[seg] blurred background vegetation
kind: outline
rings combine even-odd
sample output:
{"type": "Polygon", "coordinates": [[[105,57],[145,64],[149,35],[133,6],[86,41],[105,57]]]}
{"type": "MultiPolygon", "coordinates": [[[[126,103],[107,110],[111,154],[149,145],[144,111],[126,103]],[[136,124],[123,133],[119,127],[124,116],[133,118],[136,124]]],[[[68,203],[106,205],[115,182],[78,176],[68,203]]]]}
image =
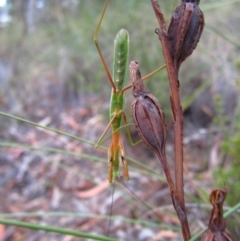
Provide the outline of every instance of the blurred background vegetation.
{"type": "MultiPolygon", "coordinates": [[[[94,120],[96,131],[91,130],[81,136],[90,141],[96,142],[108,121],[108,111],[111,88],[94,44],[93,37],[105,0],[7,0],[0,2],[0,110],[7,113],[23,117],[38,122],[51,118],[47,123],[59,129],[63,121],[61,115],[71,115],[72,111],[87,110],[86,114],[79,121],[82,128],[90,128],[87,121],[95,116],[104,118],[94,120]]],[[[239,101],[240,79],[240,43],[239,19],[240,0],[202,0],[200,6],[205,16],[206,25],[201,39],[196,49],[191,57],[183,63],[180,73],[181,95],[185,118],[185,150],[188,168],[190,172],[194,170],[199,189],[204,190],[204,194],[193,194],[199,197],[200,201],[206,200],[211,189],[225,185],[228,189],[227,205],[233,205],[240,200],[239,190],[240,134],[240,106],[239,101]],[[214,181],[210,178],[214,171],[214,181]]],[[[140,65],[143,76],[164,64],[160,43],[154,31],[158,26],[149,1],[143,0],[130,0],[126,1],[112,0],[109,5],[99,33],[98,40],[104,56],[111,72],[113,55],[113,42],[115,35],[121,27],[128,30],[130,35],[130,60],[137,60],[140,65]]],[[[169,89],[166,71],[162,70],[145,83],[151,91],[159,100],[166,114],[169,131],[171,153],[171,128],[172,124],[169,100],[169,89]]],[[[3,141],[16,140],[11,131],[16,122],[0,117],[0,135],[3,141]]],[[[178,1],[174,0],[163,1],[158,0],[168,22],[178,1]]],[[[239,239],[240,235],[239,230],[240,217],[238,212],[235,216],[229,229],[239,239]]],[[[133,99],[130,89],[126,94],[126,105],[125,109],[130,120],[130,106],[133,99]]],[[[97,174],[93,174],[104,178],[107,174],[106,161],[97,174]]],[[[21,138],[16,141],[25,143],[24,136],[24,130],[21,129],[21,138]]],[[[84,149],[83,153],[89,153],[98,159],[98,154],[84,149]]],[[[20,130],[18,126],[16,132],[20,130]]]]}

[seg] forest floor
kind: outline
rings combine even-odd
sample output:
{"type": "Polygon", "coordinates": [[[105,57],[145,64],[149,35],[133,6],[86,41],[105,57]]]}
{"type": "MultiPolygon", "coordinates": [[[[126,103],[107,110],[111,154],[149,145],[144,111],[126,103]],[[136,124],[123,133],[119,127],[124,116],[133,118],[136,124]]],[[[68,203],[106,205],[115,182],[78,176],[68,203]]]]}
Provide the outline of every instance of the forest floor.
{"type": "MultiPolygon", "coordinates": [[[[0,182],[1,214],[5,217],[12,218],[24,221],[73,229],[84,232],[100,234],[124,240],[181,240],[180,229],[178,220],[171,205],[170,197],[166,182],[158,180],[163,178],[160,164],[155,155],[142,143],[134,147],[130,146],[123,130],[122,140],[128,156],[146,165],[148,170],[129,160],[130,174],[130,181],[126,182],[122,177],[111,185],[108,181],[107,153],[105,149],[96,148],[91,144],[77,140],[23,123],[10,120],[9,126],[1,129],[2,148],[0,158],[1,167],[0,182]]],[[[221,138],[212,128],[202,128],[189,132],[186,128],[191,128],[191,123],[186,123],[184,135],[184,150],[185,190],[187,194],[186,203],[191,229],[195,233],[207,224],[208,215],[210,208],[206,196],[202,195],[202,189],[210,194],[212,179],[212,168],[219,164],[219,146],[221,138]],[[207,208],[202,210],[201,204],[193,202],[194,198],[204,201],[207,208]]],[[[34,113],[26,110],[21,117],[34,121],[39,124],[53,127],[61,131],[89,140],[95,143],[106,126],[106,122],[96,106],[65,107],[56,110],[54,101],[49,101],[47,107],[41,104],[34,106],[34,113]]],[[[5,241],[16,240],[34,241],[55,240],[81,240],[73,237],[15,227],[0,226],[0,238],[5,241]]],[[[171,130],[172,123],[167,123],[169,132],[166,150],[170,166],[174,171],[174,157],[173,134],[171,130]]],[[[85,95],[85,102],[103,104],[100,97],[85,95]]],[[[133,138],[138,139],[136,133],[133,128],[133,138]]],[[[10,119],[2,119],[3,123],[7,123],[10,119]]],[[[104,145],[108,145],[109,139],[104,145]]]]}

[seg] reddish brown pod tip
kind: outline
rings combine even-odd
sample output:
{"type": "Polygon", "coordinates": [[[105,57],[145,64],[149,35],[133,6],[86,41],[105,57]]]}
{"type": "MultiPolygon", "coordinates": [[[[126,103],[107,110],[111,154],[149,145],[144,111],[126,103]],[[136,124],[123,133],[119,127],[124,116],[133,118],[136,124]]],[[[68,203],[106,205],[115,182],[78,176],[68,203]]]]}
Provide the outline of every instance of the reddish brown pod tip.
{"type": "Polygon", "coordinates": [[[229,232],[226,229],[226,223],[223,216],[223,204],[227,195],[227,190],[225,189],[215,189],[217,190],[213,190],[210,196],[210,201],[213,207],[209,221],[208,228],[202,235],[200,239],[200,241],[233,241],[233,239],[229,232]]]}

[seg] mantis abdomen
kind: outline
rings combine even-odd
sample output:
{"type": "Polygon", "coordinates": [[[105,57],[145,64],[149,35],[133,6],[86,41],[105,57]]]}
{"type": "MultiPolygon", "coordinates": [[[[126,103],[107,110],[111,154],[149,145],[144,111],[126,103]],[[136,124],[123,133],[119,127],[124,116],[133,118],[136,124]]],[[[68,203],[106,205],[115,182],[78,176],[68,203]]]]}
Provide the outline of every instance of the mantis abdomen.
{"type": "MultiPolygon", "coordinates": [[[[114,40],[114,48],[113,69],[113,81],[115,85],[116,89],[112,89],[112,93],[110,103],[111,107],[110,108],[110,118],[112,118],[114,114],[123,109],[124,100],[123,93],[121,93],[121,90],[125,87],[126,83],[127,69],[128,65],[129,45],[129,35],[127,30],[123,29],[121,29],[117,34],[114,40]]],[[[118,120],[112,124],[114,125],[113,129],[118,128],[120,127],[121,121],[122,116],[120,114],[118,120]]]]}

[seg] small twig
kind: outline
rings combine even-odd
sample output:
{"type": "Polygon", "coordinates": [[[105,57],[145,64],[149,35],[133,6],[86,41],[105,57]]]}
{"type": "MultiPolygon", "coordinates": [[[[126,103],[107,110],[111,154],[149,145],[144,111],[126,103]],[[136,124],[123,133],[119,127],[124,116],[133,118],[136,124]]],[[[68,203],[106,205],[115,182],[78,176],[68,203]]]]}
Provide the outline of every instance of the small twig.
{"type": "Polygon", "coordinates": [[[151,1],[153,8],[154,11],[158,21],[159,25],[162,30],[166,30],[166,24],[163,13],[162,12],[157,1],[158,0],[151,0],[151,1]]]}
{"type": "Polygon", "coordinates": [[[171,97],[170,95],[171,100],[173,116],[174,120],[174,126],[175,140],[174,138],[175,146],[175,162],[176,189],[177,191],[179,196],[180,202],[183,207],[184,203],[184,196],[183,185],[184,187],[183,178],[183,130],[182,132],[183,126],[183,120],[181,102],[179,94],[179,82],[176,75],[175,70],[173,66],[173,62],[169,51],[169,47],[167,35],[165,30],[163,30],[163,31],[159,28],[158,35],[163,47],[163,52],[167,67],[171,91],[171,97]]]}

